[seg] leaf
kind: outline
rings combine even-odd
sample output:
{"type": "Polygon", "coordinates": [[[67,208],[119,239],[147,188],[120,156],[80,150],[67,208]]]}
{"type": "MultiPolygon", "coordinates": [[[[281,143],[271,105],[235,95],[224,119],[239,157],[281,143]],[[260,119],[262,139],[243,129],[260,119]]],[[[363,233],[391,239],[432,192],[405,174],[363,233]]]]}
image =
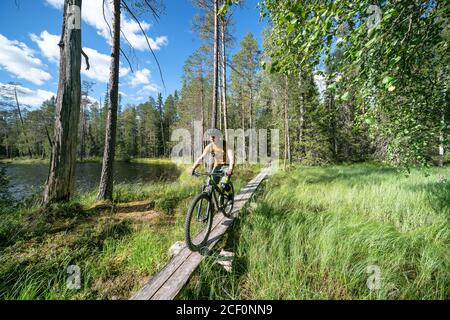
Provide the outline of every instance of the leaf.
{"type": "Polygon", "coordinates": [[[333,83],[329,85],[328,88],[328,89],[332,90],[336,88],[337,84],[338,83],[333,83]]]}
{"type": "Polygon", "coordinates": [[[295,29],[295,25],[291,23],[289,23],[287,27],[287,31],[288,33],[292,33],[295,29]]]}
{"type": "Polygon", "coordinates": [[[219,10],[218,13],[219,15],[223,15],[227,14],[227,13],[229,9],[229,5],[227,3],[223,5],[222,6],[219,10]]]}
{"type": "Polygon", "coordinates": [[[389,76],[387,76],[383,78],[382,83],[388,86],[397,80],[396,79],[396,78],[389,76]]]}
{"type": "Polygon", "coordinates": [[[350,97],[350,93],[348,91],[341,96],[341,100],[346,101],[348,101],[350,97]]]}

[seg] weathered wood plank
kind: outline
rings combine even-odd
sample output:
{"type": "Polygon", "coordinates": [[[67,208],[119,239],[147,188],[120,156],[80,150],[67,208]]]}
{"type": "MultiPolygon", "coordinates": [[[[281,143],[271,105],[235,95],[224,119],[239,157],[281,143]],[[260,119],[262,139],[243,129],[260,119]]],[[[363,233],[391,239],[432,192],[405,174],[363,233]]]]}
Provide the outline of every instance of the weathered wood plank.
{"type": "MultiPolygon", "coordinates": [[[[132,300],[170,300],[175,298],[184,286],[203,259],[203,255],[197,252],[191,252],[185,245],[182,250],[165,265],[162,270],[152,277],[149,281],[137,294],[133,296],[132,300]]],[[[235,204],[232,218],[226,218],[220,213],[215,216],[207,247],[210,251],[223,236],[233,221],[240,211],[249,200],[261,183],[266,177],[268,173],[268,169],[263,169],[258,175],[243,188],[235,198],[235,204]]]]}

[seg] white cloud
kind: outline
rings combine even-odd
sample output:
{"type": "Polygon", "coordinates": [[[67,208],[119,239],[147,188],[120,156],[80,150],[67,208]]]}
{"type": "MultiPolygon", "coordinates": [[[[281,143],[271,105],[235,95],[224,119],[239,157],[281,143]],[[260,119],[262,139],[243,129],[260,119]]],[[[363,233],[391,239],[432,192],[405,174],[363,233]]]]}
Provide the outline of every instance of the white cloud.
{"type": "MultiPolygon", "coordinates": [[[[83,58],[81,73],[87,77],[97,81],[105,83],[109,82],[110,66],[111,57],[108,55],[100,53],[97,50],[89,48],[83,48],[83,50],[89,58],[90,70],[86,70],[86,66],[83,58]]],[[[126,76],[130,71],[130,69],[121,67],[120,70],[120,76],[126,76]]]]}
{"type": "MultiPolygon", "coordinates": [[[[55,93],[39,89],[37,90],[33,90],[29,88],[17,85],[17,89],[18,99],[20,104],[35,107],[41,106],[44,101],[48,100],[52,97],[57,95],[55,93]]],[[[12,93],[14,89],[13,85],[0,83],[0,88],[4,88],[12,93]]]]}
{"type": "MultiPolygon", "coordinates": [[[[98,34],[103,37],[109,42],[110,40],[110,30],[107,23],[104,21],[103,12],[102,0],[90,0],[88,1],[83,1],[82,12],[82,19],[88,24],[96,29],[98,34]]],[[[140,29],[138,23],[122,14],[122,30],[125,37],[136,50],[143,51],[148,51],[148,45],[145,38],[140,29]]],[[[158,50],[163,46],[168,45],[168,40],[166,36],[160,36],[155,39],[148,37],[152,50],[158,50]]],[[[107,1],[105,7],[105,16],[110,26],[111,26],[112,16],[111,5],[109,1],[107,1]]],[[[58,9],[62,9],[64,1],[62,0],[45,0],[48,4],[58,9]]],[[[146,32],[150,29],[151,25],[144,21],[140,21],[142,29],[146,32]]]]}
{"type": "MultiPolygon", "coordinates": [[[[84,58],[82,60],[82,66],[81,73],[87,77],[94,80],[105,83],[109,82],[109,71],[111,58],[110,55],[103,54],[94,49],[88,48],[82,48],[89,58],[90,70],[86,70],[86,66],[84,58]]],[[[51,34],[44,30],[39,37],[34,34],[30,35],[31,39],[38,45],[41,51],[42,55],[49,59],[49,61],[57,63],[60,57],[58,44],[59,42],[60,36],[51,34]]],[[[130,69],[121,67],[120,70],[120,76],[126,76],[130,71],[130,69]]]]}
{"type": "MultiPolygon", "coordinates": [[[[137,50],[144,51],[148,50],[148,45],[147,41],[140,28],[138,24],[134,21],[126,18],[122,16],[122,29],[127,41],[137,50]]],[[[165,36],[161,36],[156,38],[156,40],[148,36],[149,43],[152,50],[160,50],[162,46],[168,45],[168,38],[165,36]]],[[[147,22],[140,22],[142,28],[146,33],[151,27],[147,22]]]]}
{"type": "Polygon", "coordinates": [[[154,93],[158,92],[159,88],[155,85],[152,84],[144,86],[142,90],[140,92],[144,93],[148,92],[150,93],[154,93]]]}
{"type": "Polygon", "coordinates": [[[31,40],[37,44],[40,49],[42,54],[50,61],[56,63],[59,61],[60,55],[60,50],[58,44],[60,40],[60,36],[51,34],[45,30],[38,36],[35,34],[30,34],[31,40]]]}
{"type": "Polygon", "coordinates": [[[139,86],[144,86],[136,93],[139,95],[145,95],[158,92],[159,89],[158,86],[151,82],[151,71],[145,68],[144,69],[136,71],[131,79],[130,84],[133,88],[139,86]]]}
{"type": "Polygon", "coordinates": [[[46,0],[47,3],[52,6],[58,9],[62,9],[64,4],[64,0],[46,0]]]}
{"type": "Polygon", "coordinates": [[[326,82],[325,78],[321,75],[316,74],[315,76],[314,74],[314,81],[318,89],[320,97],[323,98],[323,95],[326,90],[327,86],[326,87],[326,82]]]}
{"type": "Polygon", "coordinates": [[[137,70],[134,74],[133,78],[131,80],[130,84],[132,87],[136,87],[140,85],[147,85],[151,84],[150,80],[151,74],[150,70],[145,68],[141,70],[137,70]]]}
{"type": "Polygon", "coordinates": [[[0,67],[4,69],[18,78],[27,80],[37,85],[41,85],[46,81],[51,79],[52,77],[49,73],[43,70],[45,66],[42,61],[34,56],[34,51],[25,44],[21,42],[8,39],[1,34],[0,35],[0,67]]]}

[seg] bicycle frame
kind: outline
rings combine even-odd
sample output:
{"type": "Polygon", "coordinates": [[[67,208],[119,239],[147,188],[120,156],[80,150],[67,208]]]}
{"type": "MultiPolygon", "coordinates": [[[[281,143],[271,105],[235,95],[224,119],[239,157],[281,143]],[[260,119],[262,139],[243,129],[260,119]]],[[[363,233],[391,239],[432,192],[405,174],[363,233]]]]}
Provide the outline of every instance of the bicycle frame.
{"type": "Polygon", "coordinates": [[[209,177],[208,182],[208,183],[202,186],[202,193],[204,193],[208,195],[212,200],[214,206],[215,212],[220,207],[217,195],[217,191],[221,196],[225,196],[225,193],[219,188],[218,183],[215,182],[213,178],[214,176],[218,176],[223,177],[223,173],[205,173],[207,174],[196,173],[195,175],[199,176],[203,175],[209,177]]]}

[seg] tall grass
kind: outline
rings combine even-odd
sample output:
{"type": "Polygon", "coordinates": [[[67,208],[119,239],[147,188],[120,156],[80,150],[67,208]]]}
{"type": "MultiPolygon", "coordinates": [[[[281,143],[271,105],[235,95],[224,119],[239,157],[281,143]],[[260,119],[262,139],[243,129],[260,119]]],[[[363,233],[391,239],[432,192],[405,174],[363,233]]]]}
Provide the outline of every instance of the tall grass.
{"type": "MultiPolygon", "coordinates": [[[[187,175],[185,167],[180,167],[182,174],[176,182],[161,182],[150,184],[124,184],[115,186],[114,205],[95,205],[95,193],[88,193],[79,196],[70,203],[43,210],[36,204],[20,205],[0,215],[0,299],[127,299],[153,274],[159,270],[170,257],[168,250],[173,243],[183,239],[183,224],[187,208],[193,195],[199,192],[202,180],[187,175]],[[81,288],[77,290],[67,289],[68,272],[67,267],[71,265],[77,265],[81,272],[81,288]],[[146,214],[155,217],[147,221],[136,220],[133,215],[146,214]],[[125,216],[120,216],[121,211],[129,214],[125,216]]],[[[255,175],[256,167],[238,167],[234,180],[237,190],[255,175]]]]}
{"type": "Polygon", "coordinates": [[[239,299],[450,299],[450,230],[449,226],[450,208],[450,168],[429,170],[425,172],[413,170],[409,176],[394,169],[372,165],[353,165],[318,168],[294,167],[273,177],[267,182],[263,194],[257,199],[255,208],[243,216],[233,228],[224,248],[236,254],[233,272],[229,274],[216,264],[213,256],[201,268],[189,287],[181,295],[185,298],[239,299]]]}

